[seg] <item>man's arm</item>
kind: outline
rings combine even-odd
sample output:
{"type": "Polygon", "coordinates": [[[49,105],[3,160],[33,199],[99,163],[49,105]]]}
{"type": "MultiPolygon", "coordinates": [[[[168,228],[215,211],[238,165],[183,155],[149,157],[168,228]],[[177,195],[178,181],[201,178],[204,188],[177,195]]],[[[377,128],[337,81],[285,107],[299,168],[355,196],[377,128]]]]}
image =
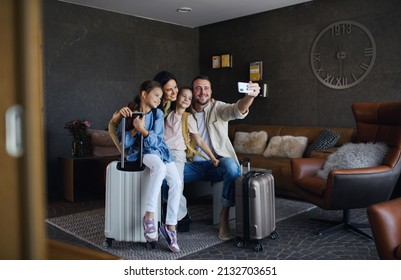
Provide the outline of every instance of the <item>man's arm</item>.
{"type": "Polygon", "coordinates": [[[255,83],[249,82],[249,89],[253,90],[253,92],[246,94],[245,95],[243,98],[238,101],[238,108],[242,115],[248,112],[249,108],[252,104],[256,96],[257,97],[259,95],[260,91],[260,87],[258,83],[255,83]]]}

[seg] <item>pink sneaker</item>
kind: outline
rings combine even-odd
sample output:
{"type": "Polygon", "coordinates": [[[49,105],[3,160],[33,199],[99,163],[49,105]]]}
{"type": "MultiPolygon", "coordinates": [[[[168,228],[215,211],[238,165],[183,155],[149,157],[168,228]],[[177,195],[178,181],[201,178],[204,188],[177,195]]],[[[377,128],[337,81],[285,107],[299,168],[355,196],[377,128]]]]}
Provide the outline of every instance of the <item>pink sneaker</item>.
{"type": "Polygon", "coordinates": [[[145,218],[143,218],[143,222],[144,234],[145,239],[149,242],[154,242],[158,241],[158,234],[155,225],[154,220],[145,220],[145,218]]]}
{"type": "Polygon", "coordinates": [[[166,225],[162,225],[160,228],[160,233],[163,235],[167,242],[169,246],[170,250],[176,253],[180,251],[180,249],[177,242],[177,236],[176,231],[170,231],[168,230],[166,225]]]}

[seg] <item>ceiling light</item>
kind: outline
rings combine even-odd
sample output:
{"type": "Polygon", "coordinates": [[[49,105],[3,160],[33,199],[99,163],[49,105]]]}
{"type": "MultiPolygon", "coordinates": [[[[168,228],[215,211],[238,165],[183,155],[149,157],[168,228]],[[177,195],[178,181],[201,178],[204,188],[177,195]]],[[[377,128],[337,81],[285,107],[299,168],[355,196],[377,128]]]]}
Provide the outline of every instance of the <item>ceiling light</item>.
{"type": "Polygon", "coordinates": [[[177,12],[182,13],[187,13],[192,11],[192,9],[188,7],[181,7],[177,9],[177,12]]]}

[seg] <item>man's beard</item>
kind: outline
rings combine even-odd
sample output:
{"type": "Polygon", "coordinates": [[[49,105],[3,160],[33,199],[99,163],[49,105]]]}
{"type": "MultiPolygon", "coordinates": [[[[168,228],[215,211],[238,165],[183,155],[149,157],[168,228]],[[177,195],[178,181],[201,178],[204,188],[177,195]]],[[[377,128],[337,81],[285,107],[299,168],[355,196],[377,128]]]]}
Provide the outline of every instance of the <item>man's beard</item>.
{"type": "Polygon", "coordinates": [[[207,99],[203,102],[202,102],[199,100],[195,100],[194,103],[202,106],[205,105],[207,105],[209,103],[210,99],[211,98],[207,99]]]}

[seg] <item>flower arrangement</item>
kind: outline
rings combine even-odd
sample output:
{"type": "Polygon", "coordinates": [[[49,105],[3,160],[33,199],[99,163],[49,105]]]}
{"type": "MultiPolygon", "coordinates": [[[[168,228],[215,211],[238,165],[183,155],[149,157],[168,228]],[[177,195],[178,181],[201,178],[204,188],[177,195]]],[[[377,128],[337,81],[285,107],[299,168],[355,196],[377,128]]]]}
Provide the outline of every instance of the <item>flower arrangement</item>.
{"type": "Polygon", "coordinates": [[[67,122],[64,127],[64,128],[68,130],[70,135],[73,137],[72,148],[72,155],[75,157],[82,157],[88,154],[87,139],[87,137],[86,132],[87,128],[91,126],[90,122],[86,120],[73,120],[68,122],[67,122]]]}
{"type": "Polygon", "coordinates": [[[86,129],[91,126],[91,123],[89,121],[85,120],[73,120],[68,122],[67,122],[64,127],[64,128],[68,130],[70,135],[73,136],[74,140],[80,141],[84,141],[84,140],[86,137],[86,129]]]}

